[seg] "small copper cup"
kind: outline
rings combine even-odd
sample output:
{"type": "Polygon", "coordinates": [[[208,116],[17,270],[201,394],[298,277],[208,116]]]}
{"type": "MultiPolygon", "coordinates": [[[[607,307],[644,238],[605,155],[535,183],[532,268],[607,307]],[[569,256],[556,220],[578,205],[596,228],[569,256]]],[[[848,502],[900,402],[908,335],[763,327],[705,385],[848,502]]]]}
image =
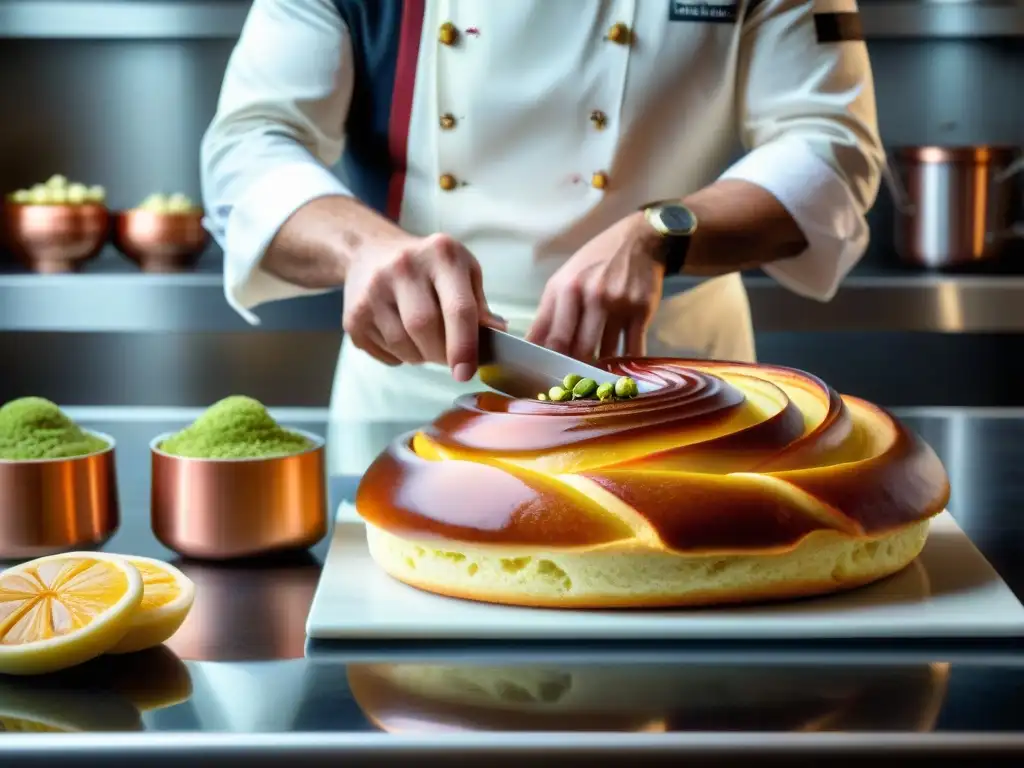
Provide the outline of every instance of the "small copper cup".
{"type": "Polygon", "coordinates": [[[30,270],[42,273],[63,273],[76,271],[101,252],[108,239],[110,224],[109,211],[101,204],[51,205],[18,204],[9,201],[4,203],[4,211],[6,238],[9,249],[30,270]]]}
{"type": "Polygon", "coordinates": [[[292,430],[313,442],[312,447],[301,453],[277,457],[246,459],[200,459],[177,457],[163,452],[159,447],[171,434],[160,435],[152,441],[151,517],[154,534],[161,543],[184,557],[208,560],[227,560],[311,547],[325,535],[327,527],[327,496],[323,438],[297,430],[292,430]]]}
{"type": "Polygon", "coordinates": [[[178,213],[161,213],[140,209],[117,212],[114,217],[113,243],[120,252],[147,272],[170,273],[184,271],[193,268],[209,244],[209,236],[202,224],[203,215],[201,211],[178,213]]]}
{"type": "Polygon", "coordinates": [[[85,456],[60,459],[20,460],[0,460],[0,560],[23,560],[61,552],[95,548],[106,542],[119,527],[119,508],[115,464],[115,442],[110,436],[96,432],[89,432],[109,443],[106,450],[85,456]]]}

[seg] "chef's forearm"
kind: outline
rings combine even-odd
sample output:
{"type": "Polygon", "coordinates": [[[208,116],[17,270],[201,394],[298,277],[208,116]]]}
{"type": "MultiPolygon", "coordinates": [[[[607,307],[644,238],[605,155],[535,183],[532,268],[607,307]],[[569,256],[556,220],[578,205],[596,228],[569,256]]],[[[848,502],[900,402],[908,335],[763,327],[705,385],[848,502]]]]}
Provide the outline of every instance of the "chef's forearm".
{"type": "Polygon", "coordinates": [[[697,215],[698,227],[687,252],[684,272],[692,275],[713,276],[757,267],[763,264],[798,255],[808,247],[804,234],[788,211],[773,195],[761,187],[745,181],[728,179],[719,181],[685,198],[684,202],[697,215]]]}
{"type": "Polygon", "coordinates": [[[351,197],[333,195],[316,199],[303,206],[288,219],[271,242],[261,262],[263,269],[291,284],[311,289],[334,288],[343,284],[348,266],[368,244],[390,239],[400,239],[409,236],[393,223],[351,197]]]}

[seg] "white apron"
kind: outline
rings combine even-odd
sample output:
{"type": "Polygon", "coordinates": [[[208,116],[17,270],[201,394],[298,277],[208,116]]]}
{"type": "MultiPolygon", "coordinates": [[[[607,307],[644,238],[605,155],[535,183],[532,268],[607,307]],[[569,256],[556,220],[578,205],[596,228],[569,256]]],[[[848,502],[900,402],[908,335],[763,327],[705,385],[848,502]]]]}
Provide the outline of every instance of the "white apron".
{"type": "MultiPolygon", "coordinates": [[[[486,389],[477,377],[467,383],[456,383],[447,367],[432,364],[395,367],[385,366],[353,346],[346,336],[342,346],[333,389],[328,437],[328,460],[332,474],[360,475],[394,437],[416,426],[426,424],[449,407],[457,396],[486,389]]],[[[749,305],[739,274],[708,280],[689,291],[664,299],[648,333],[648,355],[655,356],[711,358],[754,362],[755,355],[749,305]]],[[[491,308],[508,321],[511,333],[524,335],[537,308],[496,304],[491,308]]]]}

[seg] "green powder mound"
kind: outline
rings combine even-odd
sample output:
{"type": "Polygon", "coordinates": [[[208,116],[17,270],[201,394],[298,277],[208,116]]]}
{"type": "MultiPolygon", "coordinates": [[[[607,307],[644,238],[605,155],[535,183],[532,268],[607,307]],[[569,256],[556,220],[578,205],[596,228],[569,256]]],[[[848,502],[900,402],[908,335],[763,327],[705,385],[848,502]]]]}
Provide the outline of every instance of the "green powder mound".
{"type": "Polygon", "coordinates": [[[83,456],[105,450],[110,446],[106,441],[84,431],[63,413],[57,405],[45,399],[34,397],[28,397],[8,402],[0,410],[0,460],[24,460],[59,459],[83,456]]]}
{"type": "Polygon", "coordinates": [[[167,439],[159,446],[163,452],[180,457],[206,459],[229,459],[262,458],[300,453],[312,447],[310,440],[277,424],[260,402],[244,396],[232,396],[215,403],[190,426],[167,439]]]}

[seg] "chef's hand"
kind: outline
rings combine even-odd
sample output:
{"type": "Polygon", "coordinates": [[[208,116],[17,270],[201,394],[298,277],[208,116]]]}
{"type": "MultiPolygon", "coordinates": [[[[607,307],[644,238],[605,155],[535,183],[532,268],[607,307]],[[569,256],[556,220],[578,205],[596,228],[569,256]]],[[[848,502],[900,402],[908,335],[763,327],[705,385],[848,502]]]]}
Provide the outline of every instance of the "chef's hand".
{"type": "Polygon", "coordinates": [[[632,356],[645,355],[645,334],[660,300],[665,269],[657,256],[660,239],[641,214],[637,213],[622,219],[585,244],[550,278],[543,293],[538,314],[527,335],[528,340],[582,360],[591,360],[597,350],[599,358],[618,354],[620,338],[625,338],[624,353],[632,356]]]}
{"type": "Polygon", "coordinates": [[[457,381],[467,381],[475,374],[477,367],[478,328],[482,323],[504,329],[504,321],[492,314],[484,298],[481,269],[476,259],[462,244],[442,233],[422,238],[411,236],[379,241],[364,247],[348,266],[344,288],[343,328],[356,346],[387,365],[430,362],[448,364],[457,381]]]}

